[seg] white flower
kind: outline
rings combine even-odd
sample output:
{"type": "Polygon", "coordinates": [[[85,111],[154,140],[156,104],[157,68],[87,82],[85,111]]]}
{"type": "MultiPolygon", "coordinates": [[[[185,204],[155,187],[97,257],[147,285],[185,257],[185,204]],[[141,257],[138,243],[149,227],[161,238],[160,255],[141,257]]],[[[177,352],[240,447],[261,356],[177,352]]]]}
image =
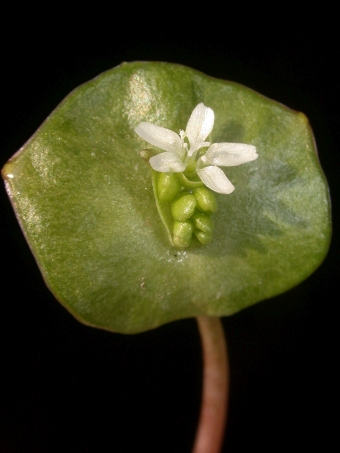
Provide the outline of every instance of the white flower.
{"type": "Polygon", "coordinates": [[[200,102],[195,108],[190,117],[185,131],[180,131],[179,135],[170,130],[151,123],[143,122],[138,125],[135,130],[137,134],[147,142],[164,151],[150,158],[149,162],[153,169],[159,172],[179,173],[189,171],[192,177],[192,169],[206,186],[217,193],[230,194],[235,188],[220,168],[220,166],[234,166],[255,160],[258,157],[255,146],[238,143],[219,143],[211,144],[205,141],[213,129],[214,121],[214,111],[200,102]],[[197,158],[200,148],[208,148],[204,154],[197,158]]]}

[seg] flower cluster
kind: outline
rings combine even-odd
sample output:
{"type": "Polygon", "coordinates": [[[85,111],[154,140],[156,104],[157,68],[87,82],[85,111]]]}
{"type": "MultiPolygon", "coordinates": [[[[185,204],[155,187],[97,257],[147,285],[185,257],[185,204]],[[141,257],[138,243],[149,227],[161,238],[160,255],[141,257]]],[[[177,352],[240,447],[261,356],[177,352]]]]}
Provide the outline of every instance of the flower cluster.
{"type": "Polygon", "coordinates": [[[183,173],[189,178],[197,176],[209,189],[222,194],[229,194],[236,189],[219,167],[236,166],[254,160],[258,157],[255,146],[241,143],[212,143],[205,141],[213,129],[214,121],[214,111],[200,102],[195,108],[190,117],[185,131],[181,130],[178,134],[170,130],[148,122],[141,122],[135,129],[136,133],[146,141],[163,151],[150,158],[150,165],[155,171],[166,173],[183,173]]]}
{"type": "Polygon", "coordinates": [[[214,111],[200,102],[195,108],[190,117],[185,131],[181,130],[178,134],[170,130],[148,122],[142,122],[135,129],[136,133],[147,142],[159,149],[149,159],[150,166],[157,172],[155,178],[155,196],[158,201],[157,206],[161,217],[171,236],[172,243],[177,247],[186,247],[191,244],[193,236],[202,244],[207,244],[211,241],[214,227],[211,217],[217,209],[217,201],[213,193],[229,194],[236,189],[219,167],[228,166],[234,166],[254,160],[258,157],[255,146],[238,143],[218,143],[212,144],[206,140],[213,128],[214,122],[214,111]],[[172,219],[169,226],[167,223],[168,216],[163,216],[162,207],[165,203],[170,209],[172,219]]]}

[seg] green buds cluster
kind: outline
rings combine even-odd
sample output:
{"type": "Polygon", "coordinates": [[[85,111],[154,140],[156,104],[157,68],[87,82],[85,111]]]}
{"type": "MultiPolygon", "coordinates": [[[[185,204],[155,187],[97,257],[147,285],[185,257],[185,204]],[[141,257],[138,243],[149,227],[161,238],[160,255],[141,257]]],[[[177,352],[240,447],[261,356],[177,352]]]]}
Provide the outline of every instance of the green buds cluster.
{"type": "Polygon", "coordinates": [[[179,178],[177,173],[163,173],[159,172],[157,175],[157,195],[160,202],[169,204],[172,220],[172,227],[171,225],[173,243],[177,247],[183,248],[190,245],[194,237],[202,244],[207,244],[212,241],[213,229],[213,223],[211,216],[217,209],[217,201],[212,191],[202,184],[200,187],[189,188],[182,185],[183,179],[179,178]]]}

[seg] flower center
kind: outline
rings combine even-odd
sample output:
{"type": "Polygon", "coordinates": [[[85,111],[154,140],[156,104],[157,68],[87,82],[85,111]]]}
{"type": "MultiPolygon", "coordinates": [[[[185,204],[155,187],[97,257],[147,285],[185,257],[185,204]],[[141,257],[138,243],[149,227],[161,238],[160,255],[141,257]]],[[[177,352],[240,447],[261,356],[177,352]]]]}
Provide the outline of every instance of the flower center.
{"type": "Polygon", "coordinates": [[[196,170],[196,159],[190,158],[189,158],[186,164],[185,175],[186,177],[191,178],[197,175],[196,170]]]}

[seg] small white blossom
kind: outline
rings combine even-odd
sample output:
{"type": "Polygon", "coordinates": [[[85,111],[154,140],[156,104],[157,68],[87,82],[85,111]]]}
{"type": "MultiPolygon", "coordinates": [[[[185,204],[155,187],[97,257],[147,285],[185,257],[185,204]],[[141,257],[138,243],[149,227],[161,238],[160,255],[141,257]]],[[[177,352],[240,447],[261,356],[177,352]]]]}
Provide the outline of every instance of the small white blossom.
{"type": "Polygon", "coordinates": [[[189,169],[192,174],[192,168],[204,184],[213,191],[224,194],[230,194],[235,188],[220,168],[220,166],[234,166],[255,160],[258,157],[255,146],[238,143],[219,143],[211,144],[205,141],[213,129],[214,121],[214,111],[200,102],[195,108],[190,117],[185,131],[181,130],[178,134],[168,129],[146,122],[141,122],[135,129],[136,133],[147,142],[164,151],[150,158],[149,162],[153,169],[159,172],[180,173],[189,169]],[[208,148],[204,154],[198,157],[198,151],[202,148],[208,148]]]}

